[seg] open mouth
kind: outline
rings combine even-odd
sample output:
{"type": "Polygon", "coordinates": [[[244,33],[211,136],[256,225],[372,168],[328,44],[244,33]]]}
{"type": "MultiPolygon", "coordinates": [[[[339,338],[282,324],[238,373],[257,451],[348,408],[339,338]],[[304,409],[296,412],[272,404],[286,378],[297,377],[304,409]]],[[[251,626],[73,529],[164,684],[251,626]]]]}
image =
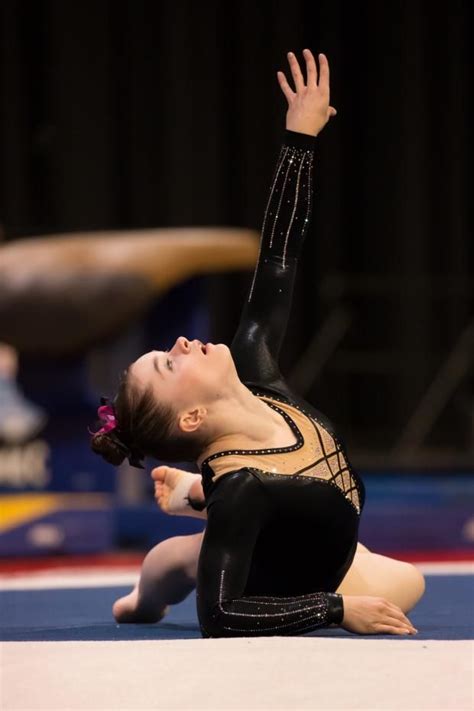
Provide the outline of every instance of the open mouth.
{"type": "Polygon", "coordinates": [[[203,354],[206,355],[207,355],[207,348],[204,344],[200,343],[200,347],[203,354]]]}

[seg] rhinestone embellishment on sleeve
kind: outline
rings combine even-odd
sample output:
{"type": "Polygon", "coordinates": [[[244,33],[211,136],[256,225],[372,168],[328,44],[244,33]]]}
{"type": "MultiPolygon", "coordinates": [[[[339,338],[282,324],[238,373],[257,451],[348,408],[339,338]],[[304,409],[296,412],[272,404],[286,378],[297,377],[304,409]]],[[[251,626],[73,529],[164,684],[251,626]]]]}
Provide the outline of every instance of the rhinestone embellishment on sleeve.
{"type": "Polygon", "coordinates": [[[233,600],[226,600],[225,591],[225,571],[221,570],[218,604],[213,615],[220,618],[219,623],[222,629],[233,634],[257,635],[268,634],[297,635],[329,624],[329,608],[326,594],[322,592],[308,594],[291,598],[265,596],[265,598],[249,596],[233,600]]]}
{"type": "Polygon", "coordinates": [[[288,146],[283,146],[277,164],[263,221],[259,256],[248,298],[251,302],[258,270],[261,262],[260,258],[263,246],[268,254],[275,258],[281,260],[282,268],[286,269],[290,254],[296,253],[303,240],[309,224],[312,202],[312,177],[314,154],[313,149],[305,149],[288,146]]]}

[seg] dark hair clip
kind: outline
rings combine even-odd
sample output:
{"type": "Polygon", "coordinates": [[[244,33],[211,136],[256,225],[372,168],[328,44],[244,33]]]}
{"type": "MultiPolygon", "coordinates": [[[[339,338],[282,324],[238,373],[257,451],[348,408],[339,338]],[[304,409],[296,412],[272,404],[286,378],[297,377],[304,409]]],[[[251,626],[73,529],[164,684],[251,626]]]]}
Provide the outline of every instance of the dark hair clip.
{"type": "Polygon", "coordinates": [[[136,468],[144,469],[143,461],[144,455],[140,452],[131,448],[120,438],[119,433],[117,429],[109,433],[109,435],[123,453],[128,460],[130,465],[136,468]]]}

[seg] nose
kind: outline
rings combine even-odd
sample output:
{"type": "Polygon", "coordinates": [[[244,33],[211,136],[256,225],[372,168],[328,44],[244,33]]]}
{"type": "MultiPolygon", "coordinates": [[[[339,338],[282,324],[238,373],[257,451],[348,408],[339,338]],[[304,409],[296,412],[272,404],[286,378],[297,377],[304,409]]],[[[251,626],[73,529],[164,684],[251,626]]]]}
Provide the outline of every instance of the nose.
{"type": "Polygon", "coordinates": [[[189,341],[184,337],[182,336],[177,339],[175,346],[176,347],[182,352],[187,353],[189,352],[191,347],[189,341]]]}

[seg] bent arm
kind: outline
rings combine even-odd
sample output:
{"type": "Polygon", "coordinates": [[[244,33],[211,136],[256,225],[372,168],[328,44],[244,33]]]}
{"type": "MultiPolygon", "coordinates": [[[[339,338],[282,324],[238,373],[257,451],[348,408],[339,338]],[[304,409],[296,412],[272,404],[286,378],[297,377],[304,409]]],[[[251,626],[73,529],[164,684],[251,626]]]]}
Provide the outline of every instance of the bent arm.
{"type": "Polygon", "coordinates": [[[344,612],[342,596],[328,592],[315,592],[304,595],[285,597],[276,597],[270,593],[262,595],[248,595],[246,591],[255,545],[266,520],[268,501],[267,493],[253,476],[245,470],[240,470],[221,479],[207,500],[208,512],[208,522],[199,559],[197,586],[198,614],[202,632],[204,637],[227,637],[300,634],[342,622],[344,612]]]}
{"type": "Polygon", "coordinates": [[[383,598],[370,595],[345,595],[324,591],[284,597],[272,595],[270,582],[268,591],[255,595],[247,592],[255,546],[270,514],[268,493],[248,470],[243,469],[226,476],[213,489],[208,500],[208,522],[200,554],[197,583],[198,614],[202,632],[204,637],[226,637],[303,634],[324,627],[338,625],[351,632],[361,634],[416,634],[416,630],[399,606],[383,598]]]}

